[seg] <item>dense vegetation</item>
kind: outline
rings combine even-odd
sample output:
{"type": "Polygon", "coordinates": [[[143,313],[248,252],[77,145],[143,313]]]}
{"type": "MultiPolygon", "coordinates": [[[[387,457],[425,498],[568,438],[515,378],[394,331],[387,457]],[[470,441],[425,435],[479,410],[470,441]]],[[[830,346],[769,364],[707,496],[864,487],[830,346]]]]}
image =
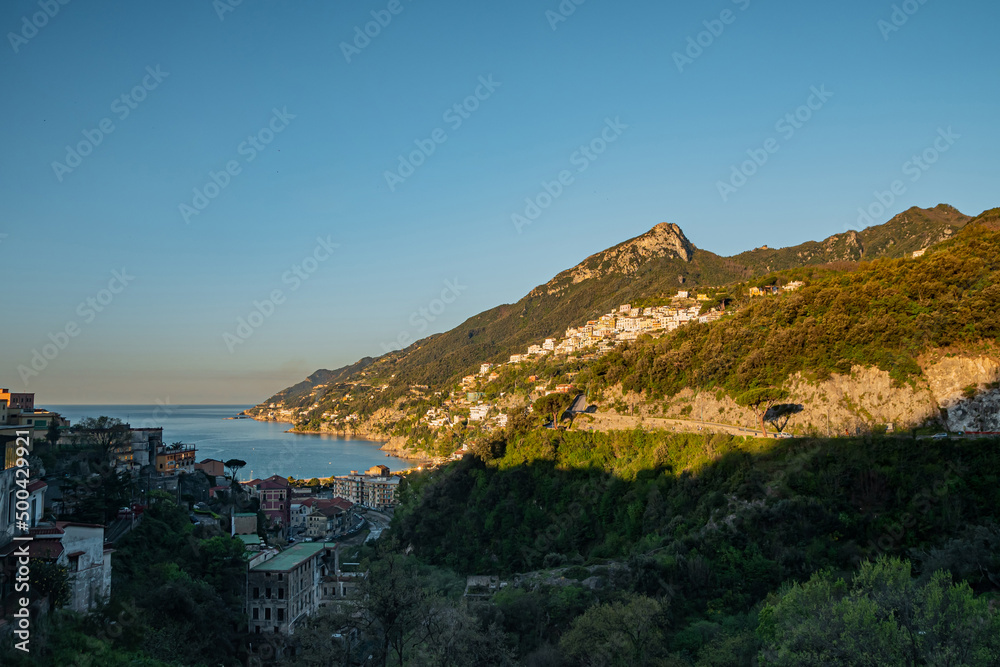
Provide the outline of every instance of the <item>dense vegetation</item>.
{"type": "MultiPolygon", "coordinates": [[[[986,601],[1000,592],[1000,441],[925,442],[904,438],[773,441],[635,431],[604,434],[537,430],[510,434],[479,450],[489,461],[469,457],[441,471],[408,478],[394,525],[398,538],[424,560],[465,573],[498,573],[523,583],[495,597],[506,631],[518,637],[520,658],[549,654],[554,665],[577,654],[574,643],[594,634],[595,623],[611,634],[610,646],[625,640],[594,618],[641,618],[651,636],[641,644],[660,648],[627,664],[746,664],[766,648],[772,664],[824,664],[780,649],[786,645],[827,641],[838,631],[850,636],[853,619],[824,630],[826,639],[793,624],[795,605],[830,606],[829,614],[845,614],[847,590],[835,579],[867,576],[860,564],[886,557],[904,558],[930,589],[905,587],[896,593],[922,599],[948,594],[999,628],[996,613],[986,611],[986,601]],[[821,592],[780,601],[794,583],[812,579],[825,582],[821,592]],[[777,609],[762,630],[761,609],[777,609]],[[969,587],[950,588],[952,579],[969,587]]],[[[987,655],[1000,661],[1000,648],[993,644],[987,655]]],[[[907,576],[893,575],[900,586],[910,580],[907,576]]],[[[904,664],[931,664],[925,658],[904,664]]],[[[588,664],[619,664],[609,659],[588,664]]],[[[872,608],[880,619],[888,612],[872,608]]],[[[995,664],[972,660],[963,664],[995,664]]]]}
{"type": "Polygon", "coordinates": [[[821,379],[834,372],[847,373],[853,365],[880,367],[901,383],[921,374],[916,358],[927,349],[981,345],[985,341],[997,341],[1000,330],[1000,235],[971,224],[954,240],[932,250],[922,259],[877,260],[844,272],[827,269],[799,269],[788,275],[804,275],[810,281],[807,287],[779,298],[757,298],[730,317],[707,325],[689,325],[658,339],[645,339],[598,359],[590,370],[594,389],[621,383],[623,388],[657,397],[674,395],[685,387],[723,388],[733,396],[750,388],[781,385],[789,375],[801,370],[821,379]]]}
{"type": "Polygon", "coordinates": [[[757,274],[803,266],[825,264],[833,262],[872,260],[879,258],[900,258],[933,245],[948,237],[947,229],[953,233],[964,227],[972,218],[945,204],[940,204],[932,209],[911,208],[883,224],[835,235],[823,241],[812,241],[785,248],[761,248],[736,255],[732,259],[749,267],[757,274]]]}
{"type": "Polygon", "coordinates": [[[34,623],[30,656],[7,647],[0,655],[0,663],[14,667],[64,666],[105,667],[136,665],[144,667],[242,664],[238,657],[243,651],[246,625],[244,609],[245,567],[243,542],[191,525],[187,512],[163,492],[152,491],[153,503],[146,511],[143,521],[117,545],[113,558],[112,598],[94,613],[85,617],[62,610],[34,623]]]}

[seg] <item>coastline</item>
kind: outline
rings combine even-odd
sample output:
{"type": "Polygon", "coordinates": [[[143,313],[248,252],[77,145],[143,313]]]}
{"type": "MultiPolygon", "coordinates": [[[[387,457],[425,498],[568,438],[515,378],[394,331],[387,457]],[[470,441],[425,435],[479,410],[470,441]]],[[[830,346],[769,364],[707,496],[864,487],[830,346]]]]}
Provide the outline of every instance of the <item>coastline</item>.
{"type": "Polygon", "coordinates": [[[287,429],[286,433],[309,435],[336,435],[351,439],[365,441],[380,445],[379,450],[395,457],[419,464],[426,464],[433,463],[434,459],[425,455],[416,453],[405,446],[405,439],[398,436],[393,436],[388,439],[382,436],[365,431],[351,431],[343,430],[339,431],[325,430],[303,430],[287,429]]]}
{"type": "MultiPolygon", "coordinates": [[[[415,452],[407,447],[405,438],[398,436],[387,436],[363,429],[353,430],[342,429],[338,430],[297,430],[293,427],[284,431],[287,433],[307,435],[336,435],[348,438],[365,441],[380,445],[379,449],[387,454],[413,463],[412,468],[422,465],[435,464],[437,460],[425,454],[415,452]]],[[[244,414],[255,421],[264,422],[272,422],[293,425],[293,422],[279,419],[264,419],[249,413],[245,410],[244,414]]]]}

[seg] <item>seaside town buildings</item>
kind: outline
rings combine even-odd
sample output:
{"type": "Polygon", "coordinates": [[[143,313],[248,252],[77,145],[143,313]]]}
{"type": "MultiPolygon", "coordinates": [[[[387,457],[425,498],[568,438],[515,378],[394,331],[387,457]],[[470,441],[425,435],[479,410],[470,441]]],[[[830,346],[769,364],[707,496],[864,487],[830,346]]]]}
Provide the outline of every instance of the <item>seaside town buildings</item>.
{"type": "Polygon", "coordinates": [[[247,612],[250,632],[257,634],[275,633],[292,635],[301,621],[322,607],[352,596],[363,577],[363,573],[343,571],[339,560],[339,550],[337,544],[316,542],[295,545],[249,568],[247,586],[247,612]]]}
{"type": "Polygon", "coordinates": [[[105,542],[105,525],[58,521],[40,524],[28,532],[32,540],[28,543],[30,557],[54,563],[67,569],[70,591],[67,607],[78,612],[85,613],[110,596],[112,568],[111,561],[112,547],[105,542]]]}
{"type": "Polygon", "coordinates": [[[196,470],[200,470],[212,477],[225,477],[225,465],[223,461],[212,459],[205,459],[193,465],[196,470]]]}
{"type": "Polygon", "coordinates": [[[397,489],[400,481],[400,477],[391,475],[388,466],[379,465],[371,468],[363,474],[353,470],[349,475],[333,477],[332,484],[335,495],[367,508],[382,510],[395,506],[397,489]]]}
{"type": "Polygon", "coordinates": [[[17,393],[0,388],[0,449],[3,453],[3,465],[0,469],[0,633],[7,622],[3,619],[14,607],[11,601],[16,596],[15,575],[23,545],[27,545],[30,558],[55,563],[67,569],[69,588],[68,607],[79,612],[89,611],[110,595],[111,579],[111,548],[105,541],[104,525],[59,521],[45,521],[45,498],[50,486],[26,465],[29,452],[41,440],[49,441],[51,427],[57,431],[70,425],[59,414],[35,407],[33,393],[17,393]],[[14,541],[15,536],[31,538],[24,541],[14,541]]]}
{"type": "Polygon", "coordinates": [[[261,509],[267,517],[269,523],[277,529],[281,535],[286,536],[291,523],[291,486],[286,478],[276,475],[263,480],[255,479],[242,483],[244,488],[254,497],[259,499],[261,509]]]}

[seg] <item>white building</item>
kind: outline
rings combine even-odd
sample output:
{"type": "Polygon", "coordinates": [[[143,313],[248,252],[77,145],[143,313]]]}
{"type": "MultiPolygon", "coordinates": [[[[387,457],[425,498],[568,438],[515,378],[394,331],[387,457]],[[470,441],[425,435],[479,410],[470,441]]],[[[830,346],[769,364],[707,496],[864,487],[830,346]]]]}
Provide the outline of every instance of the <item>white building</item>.
{"type": "Polygon", "coordinates": [[[67,607],[82,614],[91,611],[100,601],[109,599],[111,588],[111,554],[113,549],[104,543],[104,525],[65,522],[39,524],[29,532],[33,538],[28,547],[32,557],[53,562],[68,569],[70,596],[67,607]]]}

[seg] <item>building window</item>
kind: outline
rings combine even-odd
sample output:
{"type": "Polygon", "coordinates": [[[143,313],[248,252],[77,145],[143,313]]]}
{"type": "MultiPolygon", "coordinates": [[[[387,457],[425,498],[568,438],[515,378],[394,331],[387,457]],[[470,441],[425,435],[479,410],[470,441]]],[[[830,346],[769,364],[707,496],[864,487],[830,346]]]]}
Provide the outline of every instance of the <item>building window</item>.
{"type": "Polygon", "coordinates": [[[271,598],[272,590],[269,586],[265,590],[265,594],[266,598],[270,599],[271,598]]]}
{"type": "Polygon", "coordinates": [[[259,609],[257,608],[253,608],[252,613],[252,619],[254,620],[258,620],[259,618],[259,609]]]}
{"type": "Polygon", "coordinates": [[[271,618],[271,608],[267,607],[269,608],[265,608],[265,620],[270,620],[271,618]]]}
{"type": "Polygon", "coordinates": [[[284,609],[278,607],[277,612],[277,619],[279,622],[284,620],[284,609]]]}
{"type": "Polygon", "coordinates": [[[259,587],[254,587],[253,590],[253,599],[258,599],[259,597],[259,587]]]}
{"type": "Polygon", "coordinates": [[[283,587],[279,587],[278,590],[278,599],[284,599],[285,595],[284,596],[285,590],[283,587]]]}

